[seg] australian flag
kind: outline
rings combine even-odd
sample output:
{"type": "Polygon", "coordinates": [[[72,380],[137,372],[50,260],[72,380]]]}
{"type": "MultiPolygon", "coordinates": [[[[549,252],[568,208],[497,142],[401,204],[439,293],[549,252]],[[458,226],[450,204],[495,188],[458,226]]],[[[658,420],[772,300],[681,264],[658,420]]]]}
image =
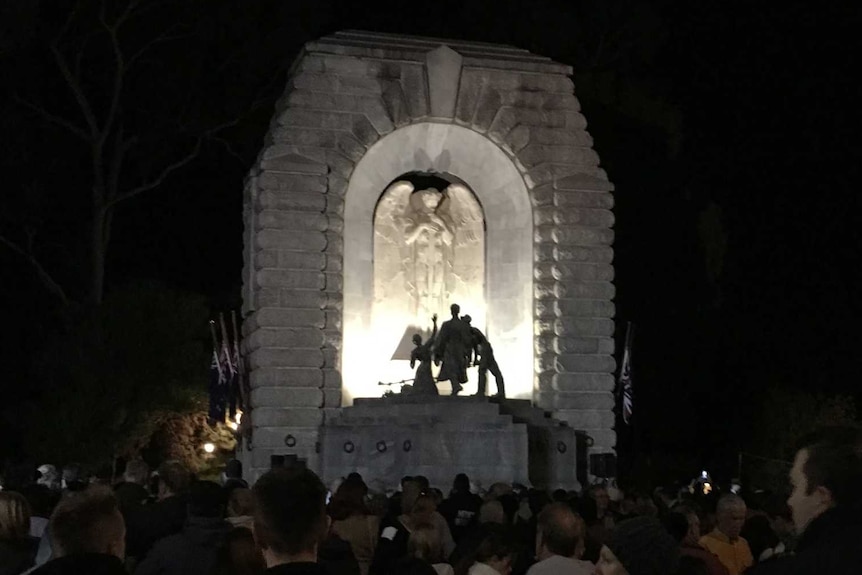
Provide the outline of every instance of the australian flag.
{"type": "Polygon", "coordinates": [[[627,326],[626,339],[623,355],[623,358],[618,377],[618,389],[621,396],[621,410],[624,423],[629,426],[633,411],[633,383],[632,376],[631,359],[633,332],[633,325],[629,322],[627,326]]]}
{"type": "Polygon", "coordinates": [[[224,422],[226,411],[226,375],[219,359],[217,350],[214,348],[210,370],[209,393],[209,410],[208,415],[211,423],[224,422]]]}

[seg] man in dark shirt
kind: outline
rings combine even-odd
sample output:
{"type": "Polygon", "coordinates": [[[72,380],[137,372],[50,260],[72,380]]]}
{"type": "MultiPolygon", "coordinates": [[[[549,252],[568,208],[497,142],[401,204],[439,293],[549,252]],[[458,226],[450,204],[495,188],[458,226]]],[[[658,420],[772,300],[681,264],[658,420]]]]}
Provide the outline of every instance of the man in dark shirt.
{"type": "Polygon", "coordinates": [[[328,519],[326,513],[325,502],[327,490],[316,474],[306,469],[295,469],[284,468],[273,470],[262,476],[253,487],[255,503],[254,522],[254,534],[256,542],[262,551],[270,575],[323,575],[327,571],[317,563],[318,548],[328,529],[328,519]]]}

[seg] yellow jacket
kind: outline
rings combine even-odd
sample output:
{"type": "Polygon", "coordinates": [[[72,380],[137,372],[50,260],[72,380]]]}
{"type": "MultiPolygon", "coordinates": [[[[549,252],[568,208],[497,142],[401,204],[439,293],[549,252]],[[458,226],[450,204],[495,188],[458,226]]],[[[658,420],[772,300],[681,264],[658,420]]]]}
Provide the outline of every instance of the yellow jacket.
{"type": "Polygon", "coordinates": [[[700,545],[716,555],[720,561],[727,569],[730,575],[740,575],[753,565],[753,557],[749,546],[746,540],[741,537],[732,542],[726,535],[717,529],[702,537],[699,541],[700,545]]]}

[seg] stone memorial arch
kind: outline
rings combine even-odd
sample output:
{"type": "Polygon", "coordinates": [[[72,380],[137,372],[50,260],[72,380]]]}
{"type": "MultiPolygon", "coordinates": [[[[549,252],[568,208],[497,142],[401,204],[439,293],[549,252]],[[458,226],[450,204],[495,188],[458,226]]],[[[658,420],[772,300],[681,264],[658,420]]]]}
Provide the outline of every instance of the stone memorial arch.
{"type": "MultiPolygon", "coordinates": [[[[343,32],[308,43],[294,65],[262,151],[245,187],[244,345],[250,367],[252,444],[242,450],[251,477],[269,467],[272,456],[296,457],[319,470],[324,428],[359,397],[380,397],[385,389],[377,384],[405,373],[404,359],[397,350],[409,330],[430,328],[429,310],[456,297],[493,344],[511,398],[530,401],[556,419],[591,436],[593,452],[611,452],[615,443],[613,405],[613,186],[600,166],[571,82],[572,68],[508,46],[361,32],[343,32]],[[422,188],[422,178],[435,178],[441,185],[422,188]]],[[[449,310],[437,309],[442,322],[449,310]]]]}

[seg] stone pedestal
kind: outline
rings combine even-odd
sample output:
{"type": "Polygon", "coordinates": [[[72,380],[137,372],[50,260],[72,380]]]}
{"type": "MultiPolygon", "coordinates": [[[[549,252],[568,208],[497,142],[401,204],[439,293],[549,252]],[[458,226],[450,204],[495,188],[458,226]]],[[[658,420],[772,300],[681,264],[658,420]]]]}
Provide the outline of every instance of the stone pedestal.
{"type": "Polygon", "coordinates": [[[322,427],[320,460],[321,472],[327,483],[357,470],[368,481],[380,480],[393,488],[403,475],[425,475],[433,485],[446,491],[456,473],[463,472],[486,488],[497,481],[566,488],[577,488],[574,430],[553,419],[523,400],[492,401],[487,398],[442,396],[436,397],[393,396],[373,399],[357,399],[352,407],[345,408],[322,427]]]}

